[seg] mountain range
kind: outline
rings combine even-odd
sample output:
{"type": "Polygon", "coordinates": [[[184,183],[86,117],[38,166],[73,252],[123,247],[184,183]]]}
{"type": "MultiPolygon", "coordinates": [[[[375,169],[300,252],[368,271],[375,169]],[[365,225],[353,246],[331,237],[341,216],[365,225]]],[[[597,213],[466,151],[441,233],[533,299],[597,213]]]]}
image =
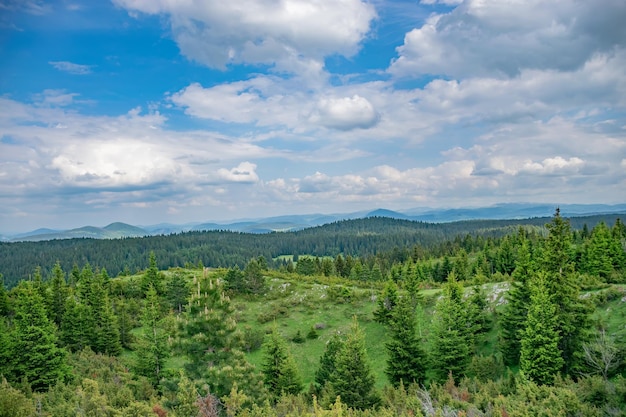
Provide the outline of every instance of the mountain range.
{"type": "MultiPolygon", "coordinates": [[[[164,223],[153,225],[138,226],[117,222],[101,227],[88,226],[67,230],[57,230],[45,228],[14,235],[0,236],[1,241],[34,241],[79,238],[109,239],[155,235],[164,235],[192,231],[224,230],[247,233],[267,233],[281,231],[295,231],[343,220],[372,217],[382,217],[435,223],[482,219],[520,219],[538,217],[551,217],[554,213],[557,204],[517,204],[500,204],[488,207],[474,208],[435,209],[429,208],[416,208],[404,211],[394,211],[381,208],[371,211],[337,214],[288,215],[257,219],[234,220],[230,222],[215,222],[176,224],[164,223]]],[[[571,204],[569,205],[559,205],[562,215],[568,217],[602,214],[626,213],[626,204],[611,205],[597,204],[571,204]]]]}

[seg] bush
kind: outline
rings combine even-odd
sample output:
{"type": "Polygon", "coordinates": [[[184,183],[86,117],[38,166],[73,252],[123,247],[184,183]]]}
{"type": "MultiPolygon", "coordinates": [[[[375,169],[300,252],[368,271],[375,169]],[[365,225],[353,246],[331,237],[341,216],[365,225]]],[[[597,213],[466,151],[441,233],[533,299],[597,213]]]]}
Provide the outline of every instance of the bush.
{"type": "Polygon", "coordinates": [[[305,338],[302,335],[300,330],[298,330],[292,339],[293,342],[296,343],[300,344],[305,342],[305,338]]]}

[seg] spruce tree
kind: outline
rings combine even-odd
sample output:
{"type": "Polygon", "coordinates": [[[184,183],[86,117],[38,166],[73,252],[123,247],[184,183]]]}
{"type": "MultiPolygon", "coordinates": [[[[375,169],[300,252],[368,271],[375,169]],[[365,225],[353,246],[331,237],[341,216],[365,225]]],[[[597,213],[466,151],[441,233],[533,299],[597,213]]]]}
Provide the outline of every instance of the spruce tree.
{"type": "Polygon", "coordinates": [[[395,282],[391,279],[388,279],[383,290],[379,295],[377,302],[377,308],[373,313],[376,321],[382,324],[386,324],[390,321],[393,314],[393,311],[398,301],[398,288],[395,282]]]}
{"type": "Polygon", "coordinates": [[[463,298],[463,288],[456,280],[453,272],[448,277],[448,281],[443,288],[443,296],[437,303],[433,318],[431,358],[431,366],[434,372],[436,381],[441,382],[446,381],[451,373],[456,381],[464,374],[474,349],[473,325],[470,319],[468,303],[463,298]]]}
{"type": "Polygon", "coordinates": [[[539,384],[552,384],[555,377],[561,369],[564,362],[559,346],[560,338],[557,327],[556,307],[551,301],[544,275],[540,273],[532,282],[531,302],[529,306],[525,329],[521,334],[520,370],[525,377],[539,384]]]}
{"type": "Polygon", "coordinates": [[[519,362],[520,351],[521,347],[520,342],[521,332],[526,328],[526,318],[530,301],[530,289],[528,285],[529,280],[534,268],[531,258],[530,248],[528,240],[524,240],[518,251],[518,256],[512,276],[512,281],[509,289],[505,296],[507,303],[505,304],[501,320],[501,331],[499,345],[500,351],[502,352],[504,361],[507,365],[517,365],[519,362]]]}
{"type": "Polygon", "coordinates": [[[583,344],[589,340],[591,334],[590,330],[591,326],[590,316],[592,309],[588,303],[580,298],[580,289],[578,283],[578,276],[574,269],[572,257],[572,235],[569,221],[560,217],[560,211],[557,209],[551,223],[545,225],[550,232],[544,244],[543,261],[543,269],[547,274],[547,289],[556,307],[556,324],[559,335],[559,347],[563,356],[563,374],[577,374],[581,369],[583,358],[583,344]]]}
{"type": "Polygon", "coordinates": [[[342,348],[344,344],[344,341],[338,333],[334,333],[328,341],[327,341],[324,352],[320,358],[320,364],[315,374],[315,385],[317,392],[321,392],[325,385],[330,383],[332,375],[336,367],[335,363],[337,354],[342,348]]]}
{"type": "Polygon", "coordinates": [[[182,313],[184,307],[187,302],[190,292],[187,282],[183,275],[176,272],[167,283],[166,286],[166,298],[171,308],[178,314],[182,313]]]}
{"type": "Polygon", "coordinates": [[[169,349],[167,343],[167,335],[161,325],[161,321],[159,309],[159,299],[155,289],[151,286],[148,290],[146,297],[142,318],[143,329],[137,345],[136,354],[137,359],[136,366],[137,373],[146,377],[156,387],[161,379],[165,363],[169,356],[169,349]]]}
{"type": "Polygon", "coordinates": [[[335,369],[331,377],[331,385],[334,393],[341,397],[341,401],[349,407],[357,409],[368,409],[378,404],[379,398],[375,390],[375,380],[368,362],[366,353],[364,335],[358,324],[354,317],[350,332],[347,336],[344,345],[337,353],[335,359],[335,369]]]}
{"type": "Polygon", "coordinates": [[[93,319],[87,305],[79,301],[75,295],[71,293],[66,300],[65,309],[61,324],[60,333],[60,337],[61,341],[66,348],[73,352],[79,351],[90,345],[92,339],[93,329],[93,319]]]}
{"type": "Polygon", "coordinates": [[[120,338],[119,328],[116,315],[114,314],[111,302],[109,300],[108,293],[105,293],[103,297],[103,307],[100,314],[98,324],[96,328],[96,344],[93,349],[97,352],[113,356],[117,356],[121,353],[122,349],[120,338]]]}
{"type": "Polygon", "coordinates": [[[294,360],[289,350],[287,345],[275,326],[263,345],[264,357],[262,368],[265,386],[276,401],[282,394],[290,394],[295,395],[301,392],[302,388],[302,384],[300,376],[294,360]]]}
{"type": "Polygon", "coordinates": [[[58,381],[64,379],[69,373],[66,361],[66,351],[58,346],[55,325],[48,319],[44,305],[44,299],[31,282],[22,282],[16,291],[16,305],[11,347],[12,364],[11,369],[14,381],[26,380],[34,391],[43,391],[58,381]]]}
{"type": "Polygon", "coordinates": [[[398,387],[401,382],[408,384],[414,382],[421,385],[424,383],[427,358],[419,340],[416,334],[415,311],[412,300],[407,297],[403,297],[399,299],[390,321],[389,325],[391,332],[391,340],[385,344],[388,355],[387,366],[385,372],[389,380],[394,387],[398,387]]]}
{"type": "Polygon", "coordinates": [[[63,318],[69,288],[68,287],[65,278],[65,274],[61,267],[60,263],[57,261],[54,266],[52,272],[52,276],[50,280],[50,291],[48,299],[48,311],[53,322],[58,326],[60,326],[63,318]]]}
{"type": "Polygon", "coordinates": [[[159,295],[163,293],[162,279],[162,275],[159,270],[157,266],[156,255],[152,250],[149,255],[149,267],[142,276],[141,281],[141,289],[144,295],[146,294],[150,286],[153,286],[159,295]]]}

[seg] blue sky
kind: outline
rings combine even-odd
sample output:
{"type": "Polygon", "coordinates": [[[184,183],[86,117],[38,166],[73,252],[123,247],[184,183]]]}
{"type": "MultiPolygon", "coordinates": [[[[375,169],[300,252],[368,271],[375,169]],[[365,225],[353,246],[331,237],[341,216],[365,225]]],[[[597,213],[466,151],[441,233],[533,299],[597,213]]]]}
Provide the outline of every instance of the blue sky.
{"type": "Polygon", "coordinates": [[[378,208],[453,207],[480,206],[509,202],[576,203],[624,203],[626,197],[626,2],[622,0],[579,1],[493,0],[364,1],[356,0],[176,0],[50,1],[8,0],[0,6],[0,233],[13,233],[43,227],[66,228],[120,221],[136,224],[177,223],[311,213],[337,213],[378,208]]]}

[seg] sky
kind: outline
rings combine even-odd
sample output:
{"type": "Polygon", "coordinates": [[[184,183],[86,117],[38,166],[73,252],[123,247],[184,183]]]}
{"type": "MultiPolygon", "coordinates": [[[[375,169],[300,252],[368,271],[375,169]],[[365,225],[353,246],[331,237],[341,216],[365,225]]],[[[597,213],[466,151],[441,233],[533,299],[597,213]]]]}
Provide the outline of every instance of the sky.
{"type": "Polygon", "coordinates": [[[474,207],[513,202],[614,204],[626,202],[626,2],[622,0],[421,0],[60,0],[56,1],[4,0],[0,2],[0,233],[22,232],[42,227],[62,229],[120,221],[138,225],[267,217],[288,214],[341,213],[380,208],[400,211],[418,207],[474,207]]]}

